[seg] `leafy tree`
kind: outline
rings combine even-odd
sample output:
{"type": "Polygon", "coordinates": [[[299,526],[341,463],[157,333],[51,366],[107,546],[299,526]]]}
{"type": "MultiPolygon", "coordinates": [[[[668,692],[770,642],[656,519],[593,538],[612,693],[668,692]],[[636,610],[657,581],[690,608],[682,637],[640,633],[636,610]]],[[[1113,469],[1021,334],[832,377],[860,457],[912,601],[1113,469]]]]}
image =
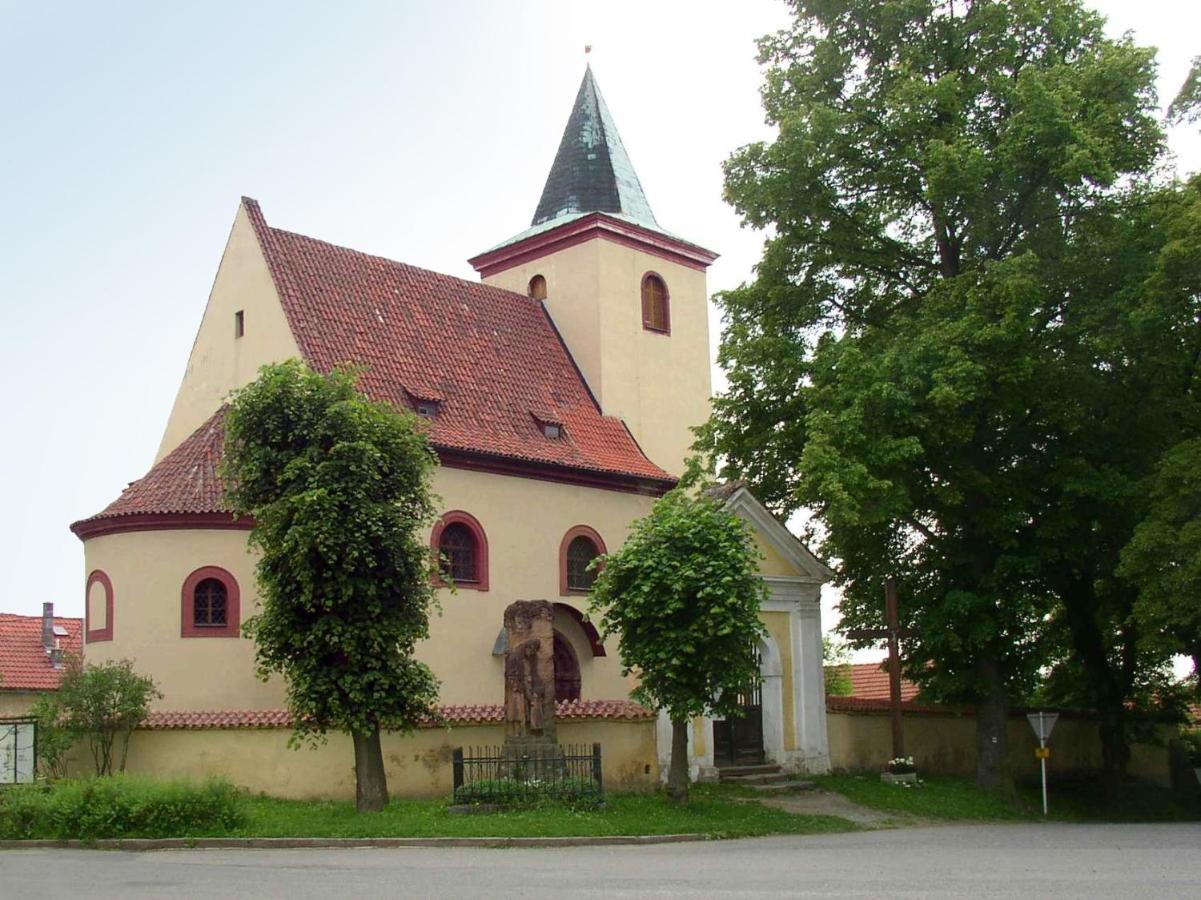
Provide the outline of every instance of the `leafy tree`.
{"type": "Polygon", "coordinates": [[[37,767],[40,775],[47,780],[57,780],[65,777],[67,768],[67,755],[77,741],[77,736],[67,729],[62,722],[62,709],[57,695],[53,693],[42,693],[28,711],[30,716],[35,722],[37,767]]]}
{"type": "Polygon", "coordinates": [[[86,739],[98,775],[108,775],[125,769],[129,739],[132,731],[146,719],[151,701],[162,696],[151,677],[137,674],[130,659],[85,665],[76,657],[67,663],[67,670],[53,703],[42,711],[55,722],[57,728],[73,737],[86,739]],[[115,748],[119,737],[120,741],[120,758],[115,757],[115,748]]]}
{"type": "Polygon", "coordinates": [[[666,494],[645,518],[636,521],[622,549],[593,564],[600,568],[592,592],[592,608],[598,613],[605,637],[618,634],[623,673],[638,670],[639,684],[633,695],[643,703],[666,711],[672,723],[672,747],[668,783],[669,795],[678,803],[688,802],[687,732],[691,718],[702,715],[740,715],[735,696],[741,688],[759,677],[755,649],[764,630],[758,615],[766,590],[757,572],[758,555],[745,524],[721,502],[705,495],[691,496],[683,486],[666,494]]]}
{"type": "Polygon", "coordinates": [[[1057,601],[1047,624],[1044,648],[1053,668],[1047,686],[1060,702],[1098,709],[1107,789],[1116,793],[1130,752],[1130,708],[1171,707],[1174,696],[1167,665],[1172,650],[1159,633],[1161,623],[1145,615],[1147,582],[1132,569],[1118,564],[1140,521],[1151,512],[1155,467],[1172,447],[1196,434],[1201,422],[1196,390],[1201,341],[1201,184],[1137,186],[1097,202],[1074,219],[1070,240],[1049,279],[1063,300],[1055,329],[1056,392],[1070,399],[1054,420],[1037,503],[1031,508],[1037,552],[1030,570],[1039,585],[1057,601]]]}
{"type": "Polygon", "coordinates": [[[261,611],[247,622],[244,631],[255,639],[259,676],[284,673],[297,739],[318,740],[330,730],[349,731],[354,742],[357,802],[359,810],[381,810],[389,801],[380,740],[380,730],[408,731],[434,712],[438,683],[429,668],[412,657],[416,643],[428,636],[430,607],[434,600],[430,554],[422,535],[436,512],[429,485],[436,460],[417,417],[383,403],[372,402],[356,391],[354,373],[317,374],[296,360],[264,367],[257,380],[234,394],[225,418],[226,442],[223,472],[233,508],[256,519],[250,542],[261,552],[257,568],[261,611]]]}
{"type": "Polygon", "coordinates": [[[846,644],[834,637],[827,635],[822,638],[825,693],[829,696],[850,696],[853,692],[852,672],[849,651],[846,644]]]}
{"type": "Polygon", "coordinates": [[[1193,59],[1189,72],[1177,95],[1168,108],[1168,121],[1173,124],[1184,123],[1192,123],[1201,121],[1201,55],[1193,59]]]}
{"type": "Polygon", "coordinates": [[[761,61],[769,66],[762,100],[778,138],[740,149],[726,165],[726,194],[748,225],[770,232],[754,282],[720,296],[726,324],[720,356],[730,383],[700,441],[781,513],[811,506],[825,532],[824,553],[841,561],[842,619],[848,627],[879,625],[883,579],[894,574],[901,584],[903,622],[918,633],[906,646],[906,671],[931,696],[977,704],[978,783],[1009,788],[1005,721],[1010,700],[1030,691],[1044,656],[1037,640],[1054,599],[1040,579],[1039,512],[1064,425],[1077,413],[1061,361],[1065,298],[1056,271],[1073,239],[1076,218],[1156,163],[1163,139],[1155,118],[1152,51],[1104,37],[1103,20],[1073,0],[913,0],[902,2],[795,0],[793,26],[760,42],[761,61]]]}
{"type": "Polygon", "coordinates": [[[1194,439],[1181,442],[1166,453],[1148,482],[1149,499],[1147,516],[1138,524],[1130,542],[1121,553],[1121,573],[1139,585],[1140,589],[1133,613],[1148,640],[1160,645],[1168,653],[1186,654],[1192,659],[1195,688],[1201,688],[1201,626],[1201,530],[1201,440],[1194,439]]]}

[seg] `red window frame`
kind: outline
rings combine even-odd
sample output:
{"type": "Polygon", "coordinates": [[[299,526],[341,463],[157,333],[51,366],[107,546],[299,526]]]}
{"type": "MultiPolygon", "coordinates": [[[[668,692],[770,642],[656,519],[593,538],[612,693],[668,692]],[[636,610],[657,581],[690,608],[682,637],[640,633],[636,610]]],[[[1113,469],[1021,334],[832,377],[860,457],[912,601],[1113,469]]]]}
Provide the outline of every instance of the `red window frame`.
{"type": "MultiPolygon", "coordinates": [[[[453,524],[460,524],[466,527],[475,539],[476,547],[476,580],[469,582],[455,582],[456,588],[485,592],[489,590],[489,558],[487,538],[483,527],[475,517],[463,510],[454,510],[444,514],[435,525],[431,533],[430,546],[435,560],[440,560],[440,539],[445,528],[453,524]]],[[[433,580],[436,586],[445,586],[446,582],[437,574],[433,580]]]]}
{"type": "Polygon", "coordinates": [[[92,570],[87,579],[85,589],[85,643],[92,643],[113,640],[114,592],[112,582],[108,575],[102,569],[92,570]],[[93,630],[91,623],[91,609],[90,596],[92,585],[99,582],[103,587],[105,592],[105,627],[93,630]]]}
{"type": "Polygon", "coordinates": [[[592,541],[599,555],[607,554],[605,543],[598,533],[590,527],[585,525],[577,525],[567,531],[562,540],[559,550],[560,596],[587,595],[589,590],[570,587],[568,579],[568,550],[572,542],[579,537],[585,537],[592,541]]]}
{"type": "Polygon", "coordinates": [[[222,568],[214,566],[205,566],[195,570],[184,581],[181,592],[181,638],[238,638],[240,634],[240,590],[237,581],[231,573],[222,568]],[[205,579],[214,579],[222,583],[226,590],[226,623],[220,626],[196,625],[194,613],[195,588],[205,579]]]}

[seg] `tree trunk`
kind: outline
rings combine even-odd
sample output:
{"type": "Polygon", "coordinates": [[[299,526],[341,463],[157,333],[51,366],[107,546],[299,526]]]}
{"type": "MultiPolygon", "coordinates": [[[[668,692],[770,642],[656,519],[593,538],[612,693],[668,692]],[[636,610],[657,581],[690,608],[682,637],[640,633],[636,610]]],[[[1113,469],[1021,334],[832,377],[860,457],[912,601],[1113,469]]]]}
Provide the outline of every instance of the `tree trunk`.
{"type": "Polygon", "coordinates": [[[369,732],[363,733],[356,732],[352,734],[355,757],[356,791],[356,804],[359,812],[380,811],[385,808],[389,800],[379,731],[378,727],[369,732]]]}
{"type": "MultiPolygon", "coordinates": [[[[1063,599],[1073,643],[1074,655],[1084,674],[1087,687],[1100,719],[1098,730],[1102,752],[1102,785],[1107,800],[1111,803],[1116,801],[1130,755],[1124,703],[1127,692],[1122,686],[1123,676],[1111,662],[1105,636],[1100,628],[1098,608],[1100,603],[1090,579],[1080,577],[1064,591],[1063,599]]],[[[1128,641],[1123,650],[1133,653],[1133,642],[1128,641]]],[[[1130,680],[1133,676],[1133,659],[1128,663],[1131,667],[1130,680]]]]}
{"type": "Polygon", "coordinates": [[[689,719],[679,720],[672,719],[672,737],[671,758],[667,785],[670,799],[679,804],[689,803],[688,740],[689,719]]]}
{"type": "Polygon", "coordinates": [[[976,711],[977,763],[976,783],[980,787],[1004,793],[1012,793],[1014,789],[1011,773],[1008,764],[1007,735],[1008,699],[998,660],[989,653],[978,658],[976,669],[984,685],[984,693],[976,711]]]}

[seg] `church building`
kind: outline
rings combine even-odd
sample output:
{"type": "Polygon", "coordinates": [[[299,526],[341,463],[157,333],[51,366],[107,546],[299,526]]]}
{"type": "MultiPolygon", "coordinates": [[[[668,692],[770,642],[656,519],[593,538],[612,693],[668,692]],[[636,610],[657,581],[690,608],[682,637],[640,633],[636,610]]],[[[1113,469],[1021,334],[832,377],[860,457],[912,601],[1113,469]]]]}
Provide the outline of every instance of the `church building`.
{"type": "MultiPolygon", "coordinates": [[[[606,784],[631,788],[653,784],[666,770],[671,732],[664,718],[628,699],[634,678],[622,676],[615,641],[603,642],[587,615],[590,559],[621,546],[629,529],[680,477],[697,426],[707,419],[711,392],[706,273],[716,254],[664,230],[653,214],[593,75],[587,69],[530,227],[469,260],[481,278],[470,282],[276,228],[256,201],[242,198],[153,467],[105,509],[70,526],[85,546],[84,660],[132,659],[137,670],[153,677],[163,696],[130,743],[128,770],[164,776],[219,774],[247,788],[285,797],[354,796],[350,738],[336,734],[318,748],[288,749],[290,725],[282,679],[256,679],[253,644],[239,630],[257,605],[249,522],[230,514],[217,473],[223,442],[222,407],[231,391],[252,381],[262,365],[298,357],[320,372],[348,362],[362,368],[361,390],[425,418],[439,461],[433,485],[445,508],[428,539],[449,561],[457,591],[440,591],[441,609],[418,653],[440,679],[445,724],[383,739],[389,782],[396,795],[448,794],[452,748],[502,741],[503,612],[514,600],[552,601],[558,739],[603,744],[606,784]]],[[[829,767],[818,593],[831,573],[741,485],[725,485],[720,496],[753,530],[770,595],[761,612],[769,636],[761,645],[763,684],[747,698],[748,716],[728,722],[695,720],[690,750],[695,773],[711,775],[722,766],[766,762],[790,771],[820,772],[829,767]]]]}

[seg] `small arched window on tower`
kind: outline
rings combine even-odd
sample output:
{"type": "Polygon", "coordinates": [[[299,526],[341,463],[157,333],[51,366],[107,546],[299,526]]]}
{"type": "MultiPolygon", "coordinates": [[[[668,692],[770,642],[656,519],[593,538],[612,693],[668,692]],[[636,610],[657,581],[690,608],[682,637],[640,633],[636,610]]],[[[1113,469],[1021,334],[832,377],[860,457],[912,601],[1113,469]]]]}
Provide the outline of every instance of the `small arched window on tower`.
{"type": "Polygon", "coordinates": [[[666,334],[670,333],[670,318],[669,297],[666,285],[662,278],[653,273],[648,273],[643,278],[641,291],[642,317],[644,329],[666,334]]]}
{"type": "Polygon", "coordinates": [[[530,280],[528,286],[528,294],[531,298],[540,301],[547,299],[547,283],[545,277],[540,274],[536,274],[530,280]]]}

